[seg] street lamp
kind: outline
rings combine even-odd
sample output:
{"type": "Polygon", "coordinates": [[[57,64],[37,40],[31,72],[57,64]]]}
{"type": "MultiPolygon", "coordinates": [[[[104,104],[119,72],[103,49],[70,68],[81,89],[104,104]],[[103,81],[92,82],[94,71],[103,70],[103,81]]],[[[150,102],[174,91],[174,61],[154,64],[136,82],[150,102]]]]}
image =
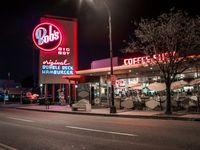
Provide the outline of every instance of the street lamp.
{"type": "Polygon", "coordinates": [[[113,80],[115,80],[114,77],[115,79],[113,72],[113,57],[112,42],[112,32],[111,17],[111,12],[109,8],[109,7],[105,1],[104,0],[104,4],[106,8],[108,15],[109,31],[109,43],[110,59],[110,73],[111,89],[111,100],[110,113],[116,113],[116,108],[114,104],[114,85],[113,80]]]}
{"type": "MultiPolygon", "coordinates": [[[[111,17],[111,12],[109,7],[105,0],[104,1],[104,3],[103,1],[105,7],[108,14],[108,18],[109,30],[109,44],[110,60],[110,73],[111,89],[111,100],[110,113],[116,113],[116,108],[114,104],[114,84],[113,86],[115,78],[115,77],[113,73],[113,57],[112,42],[112,32],[111,17]]],[[[88,0],[86,1],[93,2],[94,2],[94,0],[88,0]]],[[[82,2],[82,1],[83,0],[79,1],[82,2]]]]}

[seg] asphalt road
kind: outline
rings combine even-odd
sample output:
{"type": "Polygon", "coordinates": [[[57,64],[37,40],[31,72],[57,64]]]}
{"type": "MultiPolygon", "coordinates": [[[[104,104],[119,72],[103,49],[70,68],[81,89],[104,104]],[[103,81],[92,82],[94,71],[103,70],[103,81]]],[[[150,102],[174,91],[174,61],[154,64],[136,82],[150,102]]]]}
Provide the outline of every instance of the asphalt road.
{"type": "Polygon", "coordinates": [[[110,117],[103,117],[80,115],[66,114],[42,112],[30,111],[6,108],[0,108],[0,149],[15,150],[15,149],[22,150],[148,150],[161,150],[159,149],[168,150],[200,150],[200,122],[167,120],[139,119],[128,118],[110,117]]]}

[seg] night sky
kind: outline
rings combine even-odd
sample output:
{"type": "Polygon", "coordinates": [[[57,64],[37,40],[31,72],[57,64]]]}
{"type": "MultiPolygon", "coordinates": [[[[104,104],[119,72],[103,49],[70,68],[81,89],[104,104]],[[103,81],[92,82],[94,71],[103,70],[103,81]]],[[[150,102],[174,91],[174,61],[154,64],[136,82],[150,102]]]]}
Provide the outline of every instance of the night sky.
{"type": "MultiPolygon", "coordinates": [[[[34,28],[39,22],[40,17],[46,14],[65,17],[72,17],[78,19],[78,53],[79,69],[89,69],[91,61],[99,59],[108,58],[109,54],[108,24],[108,17],[105,8],[102,4],[103,0],[96,0],[96,5],[85,2],[86,0],[80,5],[80,0],[21,0],[14,3],[11,1],[4,1],[4,4],[1,3],[0,10],[1,16],[0,27],[1,25],[0,38],[1,47],[0,62],[0,79],[7,79],[9,71],[11,75],[11,78],[19,82],[28,76],[32,75],[37,69],[37,59],[38,49],[35,49],[32,42],[31,35],[34,28]]],[[[134,32],[133,21],[138,21],[142,18],[149,18],[156,17],[161,14],[169,11],[170,8],[182,9],[193,15],[200,15],[200,5],[198,4],[198,0],[126,0],[108,0],[108,1],[112,14],[113,50],[114,56],[121,56],[120,49],[125,48],[124,40],[128,40],[134,32]]]]}

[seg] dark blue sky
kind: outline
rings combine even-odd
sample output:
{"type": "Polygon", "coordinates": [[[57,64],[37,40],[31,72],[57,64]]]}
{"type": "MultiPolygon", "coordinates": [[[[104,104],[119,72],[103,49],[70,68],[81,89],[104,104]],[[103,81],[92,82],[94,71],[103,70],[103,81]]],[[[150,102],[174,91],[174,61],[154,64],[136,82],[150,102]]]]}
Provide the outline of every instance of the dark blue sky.
{"type": "MultiPolygon", "coordinates": [[[[58,16],[78,18],[78,45],[79,69],[86,69],[90,68],[90,62],[93,60],[101,59],[109,57],[108,24],[107,26],[108,18],[105,8],[102,4],[102,0],[96,0],[96,6],[94,6],[85,2],[79,5],[79,0],[21,0],[12,4],[12,1],[7,1],[0,5],[1,20],[0,23],[1,28],[0,37],[1,50],[0,59],[0,79],[6,79],[9,71],[11,75],[11,79],[18,81],[22,80],[33,73],[37,67],[33,68],[34,64],[36,64],[37,59],[32,56],[37,56],[38,49],[33,49],[33,43],[31,38],[32,30],[39,22],[40,17],[47,14],[58,16]]],[[[114,56],[121,55],[119,50],[125,46],[122,40],[128,40],[134,31],[132,23],[134,21],[138,21],[142,18],[150,18],[155,17],[163,13],[168,12],[170,8],[174,7],[177,9],[185,10],[193,15],[200,14],[200,8],[197,0],[124,0],[107,0],[112,13],[113,50],[114,56]]]]}

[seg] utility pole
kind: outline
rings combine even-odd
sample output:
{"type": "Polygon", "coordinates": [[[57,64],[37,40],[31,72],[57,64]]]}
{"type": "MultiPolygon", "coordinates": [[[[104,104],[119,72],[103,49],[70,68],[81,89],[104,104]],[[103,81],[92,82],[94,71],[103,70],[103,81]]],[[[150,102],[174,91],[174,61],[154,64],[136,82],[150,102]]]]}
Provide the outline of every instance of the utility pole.
{"type": "Polygon", "coordinates": [[[108,15],[109,31],[109,44],[110,50],[109,48],[110,54],[110,73],[111,89],[111,100],[110,113],[116,113],[116,108],[114,104],[114,87],[113,83],[114,84],[112,80],[114,79],[113,68],[113,56],[112,41],[112,31],[111,12],[109,8],[109,7],[105,1],[104,0],[104,4],[106,8],[108,15]]]}

